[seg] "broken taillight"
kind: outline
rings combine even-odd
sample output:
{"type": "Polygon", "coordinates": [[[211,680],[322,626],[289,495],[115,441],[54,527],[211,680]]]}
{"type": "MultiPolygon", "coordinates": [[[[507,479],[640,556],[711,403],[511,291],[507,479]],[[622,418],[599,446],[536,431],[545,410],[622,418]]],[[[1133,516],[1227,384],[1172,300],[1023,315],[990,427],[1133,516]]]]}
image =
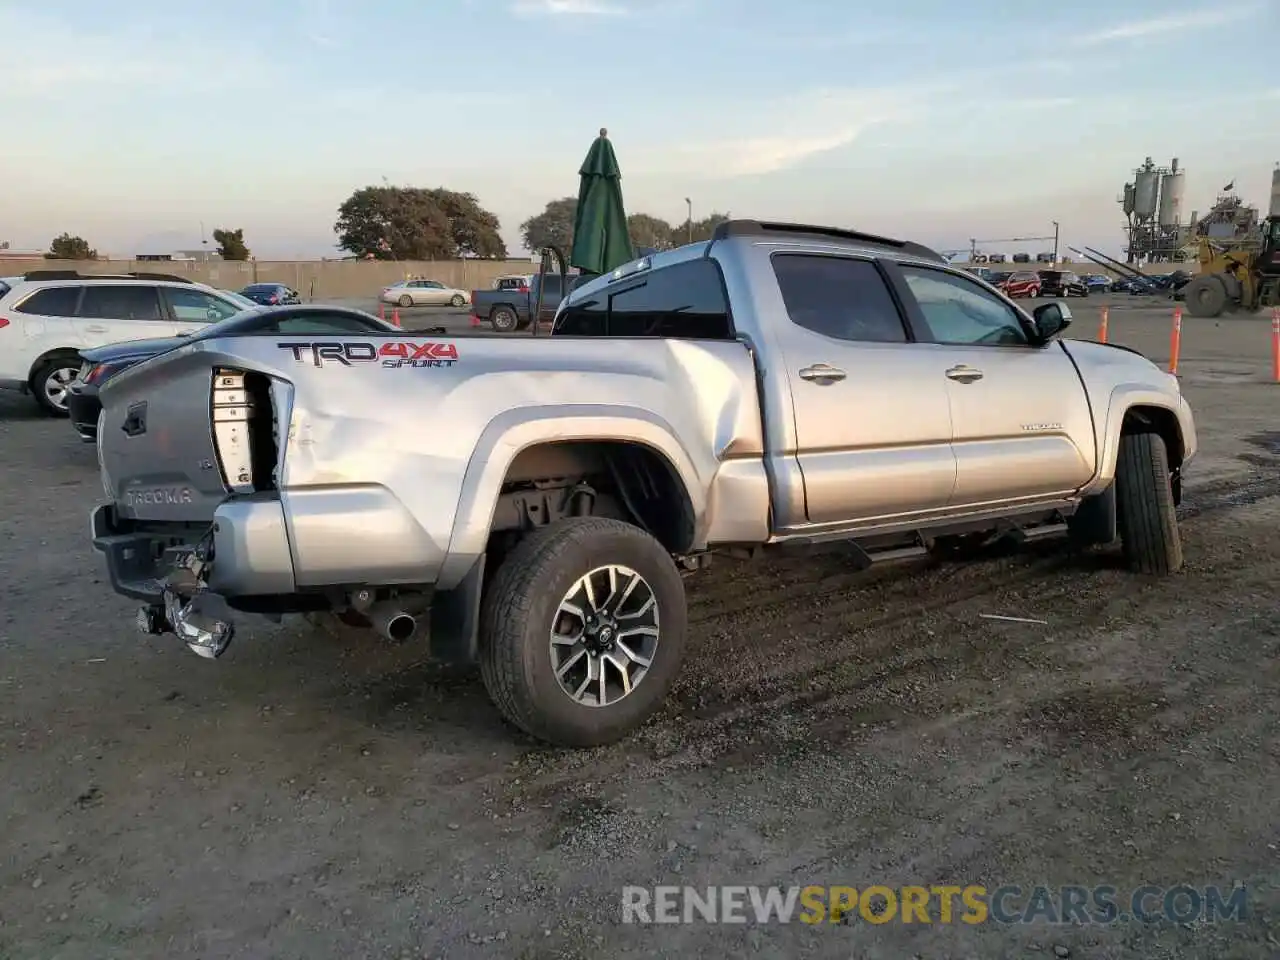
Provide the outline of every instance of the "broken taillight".
{"type": "Polygon", "coordinates": [[[0,329],[7,327],[11,322],[6,318],[0,317],[0,329]]]}

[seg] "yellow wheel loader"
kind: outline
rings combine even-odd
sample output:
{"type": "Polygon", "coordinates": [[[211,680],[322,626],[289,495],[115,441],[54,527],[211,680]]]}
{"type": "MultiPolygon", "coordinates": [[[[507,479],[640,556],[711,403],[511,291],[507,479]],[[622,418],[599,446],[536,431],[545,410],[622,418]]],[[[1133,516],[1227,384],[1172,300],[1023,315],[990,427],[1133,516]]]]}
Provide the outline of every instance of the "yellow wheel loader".
{"type": "Polygon", "coordinates": [[[1192,317],[1213,318],[1228,312],[1253,312],[1265,307],[1280,306],[1280,217],[1272,216],[1263,221],[1260,240],[1227,243],[1202,236],[1198,238],[1198,274],[1179,291],[1179,298],[1185,301],[1187,311],[1192,317]]]}

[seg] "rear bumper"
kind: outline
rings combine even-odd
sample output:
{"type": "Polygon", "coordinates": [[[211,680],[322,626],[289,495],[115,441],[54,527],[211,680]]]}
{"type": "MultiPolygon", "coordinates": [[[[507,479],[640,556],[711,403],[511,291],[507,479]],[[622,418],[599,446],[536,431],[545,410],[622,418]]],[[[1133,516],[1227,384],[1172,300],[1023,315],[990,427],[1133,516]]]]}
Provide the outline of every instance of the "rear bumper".
{"type": "Polygon", "coordinates": [[[113,504],[95,506],[90,517],[93,546],[104,558],[111,585],[117,593],[155,605],[163,601],[163,580],[173,571],[176,561],[204,538],[212,537],[214,562],[210,566],[208,588],[225,596],[280,596],[295,592],[294,574],[282,507],[278,499],[246,499],[223,502],[216,510],[212,525],[172,524],[145,525],[118,516],[113,504]]]}
{"type": "Polygon", "coordinates": [[[86,442],[96,442],[98,419],[102,409],[96,390],[92,392],[81,392],[73,388],[67,392],[67,405],[71,423],[80,438],[86,442]]]}

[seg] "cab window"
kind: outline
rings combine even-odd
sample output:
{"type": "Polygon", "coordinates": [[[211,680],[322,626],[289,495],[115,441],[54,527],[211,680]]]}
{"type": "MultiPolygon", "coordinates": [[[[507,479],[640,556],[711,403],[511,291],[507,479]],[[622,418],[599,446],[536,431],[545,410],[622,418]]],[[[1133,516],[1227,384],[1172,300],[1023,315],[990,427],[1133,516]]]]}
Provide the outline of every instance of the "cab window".
{"type": "Polygon", "coordinates": [[[900,270],[926,321],[933,341],[943,344],[998,346],[1022,346],[1030,342],[1020,316],[1011,306],[967,278],[939,270],[911,265],[901,265],[900,270]]]}

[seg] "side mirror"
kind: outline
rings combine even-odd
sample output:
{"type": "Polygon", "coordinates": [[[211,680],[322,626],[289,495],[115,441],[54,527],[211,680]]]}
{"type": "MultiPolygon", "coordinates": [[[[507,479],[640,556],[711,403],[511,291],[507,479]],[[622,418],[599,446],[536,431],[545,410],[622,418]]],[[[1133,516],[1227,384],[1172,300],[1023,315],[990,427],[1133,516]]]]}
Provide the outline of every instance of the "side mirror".
{"type": "Polygon", "coordinates": [[[1057,302],[1040,305],[1032,312],[1037,331],[1042,342],[1047,342],[1064,331],[1072,322],[1073,318],[1069,308],[1064,304],[1057,302]]]}

